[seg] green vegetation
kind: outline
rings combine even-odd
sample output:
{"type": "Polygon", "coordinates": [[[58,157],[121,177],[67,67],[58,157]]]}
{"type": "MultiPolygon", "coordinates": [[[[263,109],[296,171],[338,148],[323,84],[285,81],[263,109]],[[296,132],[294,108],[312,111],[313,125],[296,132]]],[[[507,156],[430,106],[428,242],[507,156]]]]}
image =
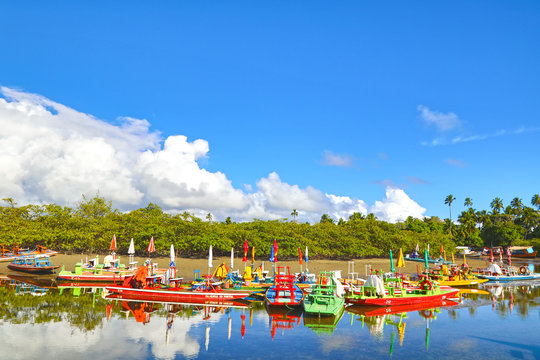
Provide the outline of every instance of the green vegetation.
{"type": "MultiPolygon", "coordinates": [[[[66,252],[108,252],[112,235],[116,234],[120,253],[127,253],[130,238],[134,238],[137,253],[144,256],[150,236],[154,236],[157,254],[167,255],[171,242],[183,257],[205,257],[209,246],[213,245],[214,256],[227,256],[232,248],[241,249],[245,240],[256,247],[258,256],[269,256],[271,243],[277,238],[280,257],[296,257],[298,247],[309,246],[310,257],[339,258],[378,257],[386,256],[389,250],[402,248],[406,252],[412,251],[418,242],[423,249],[429,244],[436,249],[443,243],[445,249],[452,249],[457,245],[480,246],[517,245],[525,243],[540,247],[540,200],[536,194],[531,203],[539,209],[528,207],[517,197],[501,214],[503,207],[501,199],[495,199],[492,204],[493,212],[473,210],[471,198],[466,199],[467,210],[459,214],[457,225],[449,219],[442,220],[436,217],[417,219],[410,217],[404,222],[393,224],[378,220],[373,214],[363,215],[356,212],[346,219],[335,221],[327,214],[323,214],[319,223],[313,224],[291,221],[287,219],[268,221],[254,219],[250,222],[234,223],[229,216],[224,222],[212,221],[212,216],[209,212],[204,221],[186,212],[174,215],[163,212],[158,205],[150,203],[147,207],[124,213],[112,208],[112,203],[99,196],[91,198],[85,197],[73,208],[59,206],[54,204],[17,206],[13,199],[5,199],[0,209],[0,242],[7,247],[17,244],[30,247],[40,245],[66,252]]],[[[450,194],[444,202],[450,207],[455,198],[450,194]]],[[[293,209],[292,216],[295,220],[298,212],[293,209]]]]}

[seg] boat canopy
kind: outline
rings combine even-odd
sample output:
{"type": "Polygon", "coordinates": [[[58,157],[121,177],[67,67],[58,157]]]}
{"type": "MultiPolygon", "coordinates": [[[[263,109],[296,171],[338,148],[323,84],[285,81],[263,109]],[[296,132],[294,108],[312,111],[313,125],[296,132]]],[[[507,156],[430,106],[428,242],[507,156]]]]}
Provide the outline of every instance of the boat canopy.
{"type": "Polygon", "coordinates": [[[493,264],[495,263],[491,264],[487,270],[488,271],[495,274],[502,274],[502,272],[500,266],[497,264],[493,264]]]}
{"type": "Polygon", "coordinates": [[[527,252],[532,253],[533,251],[533,250],[532,246],[511,246],[510,249],[512,251],[526,250],[527,252]]]}
{"type": "Polygon", "coordinates": [[[383,281],[379,276],[375,275],[369,275],[367,278],[365,284],[364,282],[364,287],[373,287],[376,289],[376,293],[379,295],[385,294],[385,289],[383,281]]]}

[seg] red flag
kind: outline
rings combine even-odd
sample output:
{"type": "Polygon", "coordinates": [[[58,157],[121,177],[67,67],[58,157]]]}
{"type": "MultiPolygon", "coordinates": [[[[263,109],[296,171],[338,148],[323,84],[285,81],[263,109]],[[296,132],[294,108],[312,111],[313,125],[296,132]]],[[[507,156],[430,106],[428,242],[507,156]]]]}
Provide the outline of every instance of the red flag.
{"type": "Polygon", "coordinates": [[[302,252],[300,247],[298,248],[299,258],[299,262],[302,266],[303,261],[303,257],[302,252]]]}
{"type": "Polygon", "coordinates": [[[274,249],[274,260],[275,258],[274,262],[277,262],[278,246],[277,241],[275,238],[273,247],[274,249]]]}
{"type": "Polygon", "coordinates": [[[440,253],[443,254],[444,252],[443,244],[441,244],[440,253]]]}
{"type": "Polygon", "coordinates": [[[110,249],[112,251],[116,250],[117,247],[116,242],[116,238],[114,234],[111,242],[110,249]]]}
{"type": "Polygon", "coordinates": [[[489,260],[492,264],[494,261],[494,257],[492,249],[490,249],[490,256],[489,260]]]}
{"type": "Polygon", "coordinates": [[[243,262],[247,262],[248,246],[248,242],[246,239],[243,247],[244,251],[244,253],[243,262]]]}
{"type": "Polygon", "coordinates": [[[147,250],[149,253],[154,252],[155,252],[155,250],[154,237],[152,236],[149,243],[147,250]]]}
{"type": "Polygon", "coordinates": [[[242,321],[241,332],[241,333],[242,338],[244,338],[246,328],[245,325],[245,316],[243,313],[241,316],[242,321]]]}

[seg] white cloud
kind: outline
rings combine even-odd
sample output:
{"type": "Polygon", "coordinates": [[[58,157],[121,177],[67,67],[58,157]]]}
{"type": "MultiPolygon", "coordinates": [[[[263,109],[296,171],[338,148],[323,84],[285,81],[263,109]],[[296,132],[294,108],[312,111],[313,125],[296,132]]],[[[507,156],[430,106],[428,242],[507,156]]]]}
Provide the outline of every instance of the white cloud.
{"type": "MultiPolygon", "coordinates": [[[[36,203],[53,203],[72,206],[85,194],[91,196],[98,192],[122,211],[146,206],[151,201],[172,212],[188,211],[203,216],[209,212],[219,221],[230,215],[234,220],[271,219],[290,218],[292,209],[299,211],[298,221],[316,222],[324,212],[337,219],[344,218],[355,212],[367,214],[368,206],[363,200],[325,193],[310,186],[303,188],[283,182],[277,173],[273,172],[256,182],[256,188],[246,185],[244,190],[235,188],[223,172],[212,172],[200,167],[198,161],[207,157],[209,152],[208,141],[200,139],[191,142],[183,135],[170,136],[163,140],[158,132],[151,132],[149,121],[121,116],[118,125],[113,125],[40,96],[2,87],[0,91],[5,97],[0,99],[0,169],[3,175],[0,181],[0,197],[13,197],[19,204],[36,203]]],[[[346,166],[353,159],[334,154],[333,165],[346,166]]],[[[411,213],[407,208],[400,209],[398,204],[394,204],[394,212],[411,213]]],[[[380,212],[379,218],[387,221],[396,217],[386,218],[385,212],[380,212]]]]}
{"type": "Polygon", "coordinates": [[[458,167],[463,167],[468,166],[466,165],[468,164],[463,161],[456,159],[446,159],[445,162],[450,165],[458,167]]]}
{"type": "Polygon", "coordinates": [[[451,130],[460,125],[461,121],[457,115],[453,112],[445,113],[430,110],[427,106],[420,105],[416,108],[420,113],[421,119],[427,123],[435,125],[439,130],[443,132],[451,130]]]}
{"type": "Polygon", "coordinates": [[[374,205],[370,208],[370,212],[374,214],[377,218],[392,222],[403,221],[409,216],[422,219],[426,210],[408,196],[403,190],[390,187],[386,187],[386,198],[381,201],[376,201],[374,205]]]}
{"type": "Polygon", "coordinates": [[[322,164],[328,166],[345,167],[349,167],[353,166],[353,159],[351,156],[347,155],[340,154],[336,154],[330,151],[326,151],[323,153],[323,157],[322,164]]]}

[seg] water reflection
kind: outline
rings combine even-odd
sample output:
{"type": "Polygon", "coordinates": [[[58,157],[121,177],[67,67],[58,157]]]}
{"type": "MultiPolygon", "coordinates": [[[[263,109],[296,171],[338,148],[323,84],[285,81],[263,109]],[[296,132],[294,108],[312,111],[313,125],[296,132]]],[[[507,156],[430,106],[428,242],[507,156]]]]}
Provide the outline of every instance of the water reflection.
{"type": "MultiPolygon", "coordinates": [[[[65,359],[98,357],[143,359],[150,358],[167,359],[205,357],[228,357],[222,349],[227,349],[229,357],[263,357],[278,344],[292,354],[304,354],[310,357],[325,356],[354,358],[359,348],[366,349],[366,356],[382,357],[395,356],[411,356],[420,349],[441,354],[444,348],[450,353],[452,341],[493,347],[496,357],[518,357],[491,343],[516,331],[526,341],[535,332],[540,306],[540,282],[506,283],[487,283],[477,288],[468,288],[460,292],[457,303],[449,301],[424,307],[348,307],[344,310],[350,317],[350,322],[343,312],[335,317],[304,316],[301,308],[267,308],[262,303],[228,302],[217,304],[168,303],[151,302],[105,295],[102,287],[83,287],[78,284],[57,284],[46,278],[28,279],[4,277],[0,289],[0,297],[4,305],[0,309],[0,346],[5,354],[18,354],[17,358],[30,359],[41,357],[45,348],[49,358],[65,359]],[[495,319],[501,324],[490,332],[485,329],[486,322],[495,319]],[[308,350],[298,345],[307,343],[311,344],[308,350]]],[[[513,338],[504,340],[516,345],[519,339],[513,338]]],[[[525,355],[536,352],[535,347],[529,347],[525,355]]]]}

